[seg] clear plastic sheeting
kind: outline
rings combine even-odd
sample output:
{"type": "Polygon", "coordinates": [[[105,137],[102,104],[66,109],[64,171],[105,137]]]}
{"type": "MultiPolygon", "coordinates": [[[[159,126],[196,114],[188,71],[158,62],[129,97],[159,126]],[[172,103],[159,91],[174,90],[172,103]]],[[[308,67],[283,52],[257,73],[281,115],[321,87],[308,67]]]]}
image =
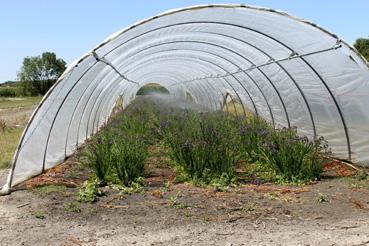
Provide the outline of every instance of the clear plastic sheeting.
{"type": "Polygon", "coordinates": [[[62,162],[74,152],[76,148],[97,131],[106,123],[118,98],[122,98],[126,106],[134,99],[137,91],[147,83],[156,82],[167,88],[171,94],[182,100],[190,95],[193,100],[211,110],[222,110],[227,95],[236,100],[247,109],[271,122],[276,127],[298,127],[300,133],[312,138],[322,136],[328,141],[336,157],[364,165],[369,167],[369,71],[367,62],[353,48],[333,34],[314,24],[275,10],[241,5],[211,5],[192,7],[170,11],[138,23],[120,31],[111,36],[78,61],[72,64],[44,98],[30,120],[17,149],[7,183],[3,188],[3,194],[13,186],[62,162]]]}

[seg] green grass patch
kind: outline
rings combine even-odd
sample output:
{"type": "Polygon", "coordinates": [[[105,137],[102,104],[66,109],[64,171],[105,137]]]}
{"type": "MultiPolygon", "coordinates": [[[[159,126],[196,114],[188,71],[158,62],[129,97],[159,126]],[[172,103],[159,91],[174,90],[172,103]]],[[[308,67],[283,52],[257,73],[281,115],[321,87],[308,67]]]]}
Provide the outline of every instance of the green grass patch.
{"type": "Polygon", "coordinates": [[[33,106],[38,105],[41,100],[42,97],[17,97],[15,98],[0,98],[0,108],[2,109],[21,108],[33,106]]]}
{"type": "Polygon", "coordinates": [[[13,156],[18,144],[20,138],[22,134],[23,130],[22,128],[5,128],[5,131],[1,132],[0,133],[0,169],[8,168],[10,165],[12,161],[13,156]]]}
{"type": "Polygon", "coordinates": [[[62,185],[46,185],[44,186],[38,187],[34,189],[35,192],[41,194],[59,193],[61,193],[66,192],[67,188],[66,186],[62,185]]]}

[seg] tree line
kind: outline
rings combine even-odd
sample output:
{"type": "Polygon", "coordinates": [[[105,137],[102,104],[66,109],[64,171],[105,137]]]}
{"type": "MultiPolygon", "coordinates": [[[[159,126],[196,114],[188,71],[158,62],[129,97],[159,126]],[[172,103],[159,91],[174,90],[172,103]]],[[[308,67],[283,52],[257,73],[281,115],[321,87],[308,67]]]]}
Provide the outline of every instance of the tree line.
{"type": "Polygon", "coordinates": [[[0,88],[0,96],[6,97],[23,96],[40,96],[45,94],[53,85],[66,69],[66,62],[62,59],[57,57],[55,53],[51,52],[44,52],[39,56],[25,57],[23,61],[22,67],[18,73],[18,81],[16,82],[11,81],[3,84],[0,88]]]}

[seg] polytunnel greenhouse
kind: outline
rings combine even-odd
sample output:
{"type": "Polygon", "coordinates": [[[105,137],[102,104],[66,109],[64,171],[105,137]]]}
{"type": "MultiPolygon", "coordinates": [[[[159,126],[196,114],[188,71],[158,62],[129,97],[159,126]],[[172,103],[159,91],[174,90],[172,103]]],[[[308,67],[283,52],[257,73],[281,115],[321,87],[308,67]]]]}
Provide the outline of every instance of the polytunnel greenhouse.
{"type": "Polygon", "coordinates": [[[367,62],[355,49],[335,35],[312,23],[275,10],[241,5],[206,5],[173,10],[142,21],[114,34],[70,66],[43,99],[33,114],[24,132],[14,157],[8,179],[2,190],[2,194],[9,193],[12,187],[61,163],[107,122],[118,98],[122,98],[125,106],[134,100],[137,92],[144,85],[155,82],[166,88],[176,98],[183,99],[190,94],[195,102],[213,110],[221,109],[227,96],[236,100],[247,110],[269,121],[275,127],[297,127],[300,133],[311,138],[322,136],[328,141],[334,157],[369,167],[369,71],[367,62]]]}

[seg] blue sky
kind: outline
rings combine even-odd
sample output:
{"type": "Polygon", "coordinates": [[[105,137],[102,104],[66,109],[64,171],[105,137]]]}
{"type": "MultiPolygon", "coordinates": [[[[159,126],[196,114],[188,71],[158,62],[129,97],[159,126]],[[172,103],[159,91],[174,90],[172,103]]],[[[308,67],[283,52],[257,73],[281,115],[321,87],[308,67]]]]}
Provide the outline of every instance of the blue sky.
{"type": "MultiPolygon", "coordinates": [[[[1,38],[0,52],[1,56],[0,63],[0,83],[9,80],[14,80],[25,56],[33,56],[38,55],[45,51],[52,51],[65,60],[69,64],[80,57],[106,38],[108,35],[140,20],[170,9],[208,3],[223,3],[227,1],[151,0],[138,0],[132,1],[112,0],[2,0],[0,4],[0,28],[1,38]]],[[[278,9],[314,22],[337,34],[351,44],[359,37],[369,37],[369,1],[365,0],[336,1],[330,0],[260,0],[258,1],[248,1],[243,3],[253,5],[278,9]]],[[[241,3],[239,2],[229,1],[226,3],[241,3]]]]}

